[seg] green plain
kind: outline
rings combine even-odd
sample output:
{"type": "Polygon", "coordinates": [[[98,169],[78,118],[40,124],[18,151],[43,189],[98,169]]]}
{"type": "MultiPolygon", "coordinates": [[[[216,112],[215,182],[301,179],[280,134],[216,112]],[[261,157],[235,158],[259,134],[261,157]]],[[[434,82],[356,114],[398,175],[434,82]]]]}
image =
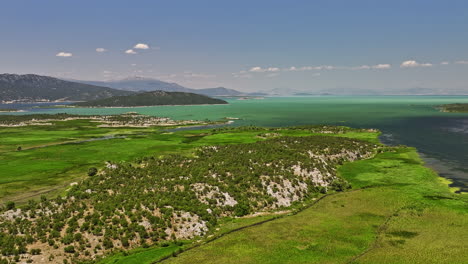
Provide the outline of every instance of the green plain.
{"type": "MultiPolygon", "coordinates": [[[[58,121],[50,126],[0,127],[0,203],[12,200],[20,202],[43,195],[53,196],[61,193],[71,183],[85,177],[89,167],[104,167],[106,161],[119,162],[131,162],[138,158],[149,156],[157,156],[175,153],[191,155],[195,149],[201,146],[227,144],[246,143],[264,140],[256,136],[263,130],[243,131],[227,131],[213,132],[209,130],[191,130],[168,132],[163,127],[141,128],[106,128],[98,127],[99,123],[88,120],[74,120],[70,121],[58,121]],[[125,137],[77,143],[84,140],[97,139],[110,136],[121,136],[125,137]],[[16,150],[20,146],[22,151],[16,150]]],[[[281,135],[297,136],[312,135],[301,130],[284,130],[281,135]]],[[[356,134],[362,137],[376,137],[370,133],[356,134]]]]}

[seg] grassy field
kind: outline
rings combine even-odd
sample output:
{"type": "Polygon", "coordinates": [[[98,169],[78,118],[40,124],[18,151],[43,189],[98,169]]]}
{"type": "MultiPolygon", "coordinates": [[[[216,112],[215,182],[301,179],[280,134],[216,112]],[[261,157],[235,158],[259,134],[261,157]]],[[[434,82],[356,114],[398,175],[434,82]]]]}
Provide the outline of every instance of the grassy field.
{"type": "MultiPolygon", "coordinates": [[[[257,135],[266,131],[258,130],[248,131],[222,131],[214,132],[210,130],[190,130],[165,133],[162,128],[107,128],[97,127],[99,123],[84,120],[56,121],[53,126],[0,127],[0,203],[12,200],[17,202],[21,202],[41,195],[54,196],[61,193],[71,183],[85,177],[89,167],[103,167],[106,161],[118,162],[131,161],[144,156],[157,156],[175,153],[190,155],[196,147],[208,145],[233,144],[255,142],[261,140],[257,135]],[[100,138],[109,136],[122,136],[126,138],[118,138],[85,142],[78,144],[72,142],[100,138]],[[23,149],[17,152],[18,147],[23,149]]],[[[349,134],[342,134],[338,136],[345,136],[374,139],[376,133],[359,133],[350,131],[349,134]]],[[[303,130],[283,130],[280,135],[298,136],[311,135],[311,133],[303,130]]]]}
{"type": "Polygon", "coordinates": [[[169,256],[180,248],[180,246],[174,245],[170,245],[166,247],[139,248],[125,253],[118,253],[103,260],[97,263],[102,264],[151,264],[155,259],[159,259],[164,257],[169,256]]]}
{"type": "Polygon", "coordinates": [[[341,167],[340,174],[352,183],[354,190],[347,192],[329,195],[313,206],[294,216],[290,216],[232,233],[208,244],[195,248],[162,262],[166,263],[465,263],[468,258],[468,248],[464,240],[468,235],[468,212],[466,195],[453,194],[433,171],[424,167],[414,149],[402,148],[395,152],[380,153],[376,158],[347,164],[341,167]]]}
{"type": "Polygon", "coordinates": [[[8,128],[0,128],[1,134],[0,139],[2,143],[0,149],[0,201],[10,198],[27,198],[32,195],[66,185],[80,177],[84,177],[89,167],[103,167],[105,161],[130,161],[141,156],[172,152],[189,147],[179,143],[185,138],[183,137],[162,135],[154,129],[122,129],[97,128],[96,123],[81,120],[77,121],[57,122],[55,126],[39,126],[8,128]],[[64,143],[104,137],[112,135],[125,135],[126,138],[111,139],[74,144],[62,144],[64,143]],[[22,150],[17,152],[17,146],[21,146],[22,150]]]}

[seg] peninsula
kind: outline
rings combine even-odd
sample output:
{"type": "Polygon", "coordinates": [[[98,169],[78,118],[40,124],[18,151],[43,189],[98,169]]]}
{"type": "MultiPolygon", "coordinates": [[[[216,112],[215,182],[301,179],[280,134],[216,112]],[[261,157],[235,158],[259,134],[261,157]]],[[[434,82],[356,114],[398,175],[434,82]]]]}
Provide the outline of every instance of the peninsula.
{"type": "Polygon", "coordinates": [[[192,93],[178,92],[153,91],[124,96],[117,96],[109,98],[89,101],[87,102],[80,102],[72,104],[73,106],[82,107],[135,107],[148,106],[171,105],[192,105],[215,104],[227,104],[227,102],[223,100],[209,97],[204,95],[196,94],[192,93]]]}

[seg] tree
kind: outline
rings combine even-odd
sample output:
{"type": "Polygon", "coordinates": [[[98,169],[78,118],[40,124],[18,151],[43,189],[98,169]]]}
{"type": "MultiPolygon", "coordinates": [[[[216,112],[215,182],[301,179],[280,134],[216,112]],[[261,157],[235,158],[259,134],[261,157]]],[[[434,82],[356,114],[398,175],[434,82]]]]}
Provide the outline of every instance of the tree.
{"type": "Polygon", "coordinates": [[[105,237],[103,242],[103,246],[107,249],[113,248],[114,247],[113,242],[109,239],[111,238],[105,237]]]}
{"type": "Polygon", "coordinates": [[[15,203],[12,201],[10,201],[6,203],[6,210],[13,210],[15,207],[15,203]]]}
{"type": "Polygon", "coordinates": [[[127,237],[122,237],[121,242],[122,242],[122,246],[127,247],[129,247],[130,243],[129,245],[129,241],[127,237]]]}
{"type": "Polygon", "coordinates": [[[17,151],[21,151],[22,149],[21,145],[20,147],[19,145],[17,148],[17,151]]]}
{"type": "Polygon", "coordinates": [[[41,253],[41,249],[31,249],[30,252],[32,255],[40,255],[41,253]]]}
{"type": "Polygon", "coordinates": [[[71,245],[64,248],[65,253],[74,253],[75,251],[75,250],[74,246],[71,245]]]}
{"type": "Polygon", "coordinates": [[[234,206],[234,214],[237,216],[243,216],[248,214],[249,212],[249,208],[247,204],[246,203],[242,203],[240,202],[234,206]]]}
{"type": "Polygon", "coordinates": [[[98,171],[97,168],[93,167],[92,167],[90,168],[89,168],[88,172],[88,176],[94,176],[96,175],[98,171]]]}

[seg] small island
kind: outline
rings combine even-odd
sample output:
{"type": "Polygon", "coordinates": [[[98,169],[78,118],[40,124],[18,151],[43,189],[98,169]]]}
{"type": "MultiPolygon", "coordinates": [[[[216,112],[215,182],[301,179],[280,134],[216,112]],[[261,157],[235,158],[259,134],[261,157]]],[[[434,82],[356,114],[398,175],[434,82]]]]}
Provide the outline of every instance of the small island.
{"type": "Polygon", "coordinates": [[[0,108],[0,113],[11,112],[20,112],[20,110],[16,109],[4,108],[0,108]]]}
{"type": "Polygon", "coordinates": [[[439,105],[438,108],[439,109],[443,112],[460,113],[468,113],[468,103],[453,103],[455,104],[451,104],[439,105]]]}
{"type": "Polygon", "coordinates": [[[150,106],[173,105],[200,105],[227,104],[227,102],[223,100],[209,97],[204,95],[196,94],[192,93],[178,92],[153,91],[151,92],[147,92],[125,96],[117,96],[104,99],[95,100],[84,102],[73,103],[72,106],[81,107],[139,107],[150,106]]]}

